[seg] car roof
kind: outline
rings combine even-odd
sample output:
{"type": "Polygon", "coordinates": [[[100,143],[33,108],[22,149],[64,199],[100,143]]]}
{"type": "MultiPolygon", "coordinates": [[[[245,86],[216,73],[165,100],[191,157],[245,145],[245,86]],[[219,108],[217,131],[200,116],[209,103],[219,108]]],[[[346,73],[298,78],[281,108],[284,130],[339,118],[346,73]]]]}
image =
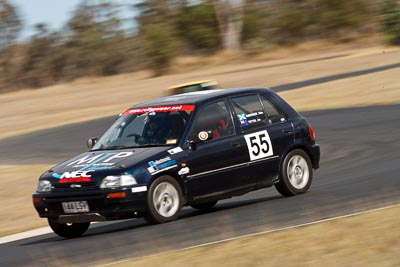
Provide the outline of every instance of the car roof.
{"type": "Polygon", "coordinates": [[[134,106],[135,107],[163,106],[166,105],[189,104],[195,104],[195,105],[210,101],[222,97],[233,96],[237,94],[248,93],[272,93],[273,91],[267,88],[227,88],[225,89],[214,89],[210,90],[200,91],[168,96],[144,102],[134,106]]]}

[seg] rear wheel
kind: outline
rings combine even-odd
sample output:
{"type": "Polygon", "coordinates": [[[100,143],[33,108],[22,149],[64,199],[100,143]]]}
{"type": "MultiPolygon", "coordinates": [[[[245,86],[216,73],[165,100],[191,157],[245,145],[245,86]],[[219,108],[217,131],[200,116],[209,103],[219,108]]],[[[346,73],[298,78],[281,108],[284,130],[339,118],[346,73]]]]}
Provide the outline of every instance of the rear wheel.
{"type": "Polygon", "coordinates": [[[216,205],[218,201],[214,201],[210,202],[202,203],[191,205],[192,208],[202,210],[207,210],[212,208],[216,205]]]}
{"type": "Polygon", "coordinates": [[[183,202],[182,191],[180,186],[177,181],[173,178],[169,176],[161,176],[154,181],[151,185],[148,192],[147,201],[147,210],[145,215],[145,219],[150,223],[163,223],[175,220],[177,219],[182,208],[183,202]]]}
{"type": "Polygon", "coordinates": [[[58,235],[62,237],[68,238],[72,238],[81,236],[88,229],[90,225],[90,222],[84,223],[74,223],[66,224],[58,223],[57,219],[48,218],[48,223],[52,230],[58,235]]]}
{"type": "Polygon", "coordinates": [[[286,155],[280,170],[280,177],[279,181],[275,186],[278,192],[285,196],[291,196],[301,194],[306,192],[309,188],[311,184],[313,176],[313,172],[310,158],[309,157],[306,152],[300,149],[295,149],[286,155]]]}

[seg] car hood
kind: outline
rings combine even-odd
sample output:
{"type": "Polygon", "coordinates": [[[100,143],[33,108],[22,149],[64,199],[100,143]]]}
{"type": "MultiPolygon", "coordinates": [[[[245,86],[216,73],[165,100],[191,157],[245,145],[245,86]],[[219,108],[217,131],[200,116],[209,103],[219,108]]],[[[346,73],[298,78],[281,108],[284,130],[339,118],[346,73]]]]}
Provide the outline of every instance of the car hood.
{"type": "Polygon", "coordinates": [[[68,179],[72,179],[77,182],[84,182],[90,179],[87,177],[92,177],[117,174],[124,170],[128,170],[141,162],[147,162],[157,158],[161,155],[167,154],[167,150],[172,147],[152,147],[150,148],[141,148],[117,150],[109,150],[91,151],[83,153],[73,158],[63,162],[57,165],[43,175],[42,178],[68,179]]]}

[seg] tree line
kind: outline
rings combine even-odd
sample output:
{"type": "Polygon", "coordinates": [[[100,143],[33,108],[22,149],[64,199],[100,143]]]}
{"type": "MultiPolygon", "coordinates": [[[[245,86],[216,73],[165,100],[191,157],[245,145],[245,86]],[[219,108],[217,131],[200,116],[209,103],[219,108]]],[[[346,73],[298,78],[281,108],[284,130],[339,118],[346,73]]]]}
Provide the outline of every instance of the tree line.
{"type": "Polygon", "coordinates": [[[58,31],[51,31],[48,26],[42,23],[35,25],[35,34],[25,41],[17,41],[22,27],[23,19],[14,5],[8,0],[0,0],[0,91],[8,91],[26,87],[37,88],[86,76],[100,76],[137,71],[143,69],[152,69],[156,75],[161,75],[173,58],[183,55],[208,55],[223,50],[243,51],[254,53],[262,52],[269,45],[289,45],[310,40],[323,39],[331,39],[337,41],[350,41],[361,36],[383,33],[384,41],[391,44],[400,44],[400,0],[395,0],[207,0],[201,1],[179,0],[162,0],[132,1],[132,5],[123,7],[135,9],[136,17],[126,19],[121,17],[121,6],[112,1],[102,0],[81,0],[63,29],[58,31]],[[134,22],[129,28],[124,27],[126,20],[134,22]]]}

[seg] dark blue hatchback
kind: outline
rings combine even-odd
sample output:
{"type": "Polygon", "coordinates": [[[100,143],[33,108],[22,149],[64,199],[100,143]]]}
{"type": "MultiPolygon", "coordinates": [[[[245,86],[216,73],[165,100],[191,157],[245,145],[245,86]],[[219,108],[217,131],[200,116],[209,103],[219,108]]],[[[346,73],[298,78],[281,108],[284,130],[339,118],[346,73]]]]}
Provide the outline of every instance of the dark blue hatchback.
{"type": "Polygon", "coordinates": [[[220,200],[274,185],[283,196],[290,196],[305,193],[311,185],[314,170],[319,167],[320,148],[315,142],[314,132],[309,122],[270,89],[244,88],[202,91],[161,98],[137,105],[125,111],[104,134],[101,138],[89,138],[88,143],[89,151],[55,166],[40,177],[36,191],[33,195],[33,203],[40,216],[47,218],[50,226],[56,234],[65,237],[74,237],[82,235],[93,221],[143,217],[151,223],[162,223],[177,219],[183,206],[191,206],[197,209],[210,209],[220,200]]]}

